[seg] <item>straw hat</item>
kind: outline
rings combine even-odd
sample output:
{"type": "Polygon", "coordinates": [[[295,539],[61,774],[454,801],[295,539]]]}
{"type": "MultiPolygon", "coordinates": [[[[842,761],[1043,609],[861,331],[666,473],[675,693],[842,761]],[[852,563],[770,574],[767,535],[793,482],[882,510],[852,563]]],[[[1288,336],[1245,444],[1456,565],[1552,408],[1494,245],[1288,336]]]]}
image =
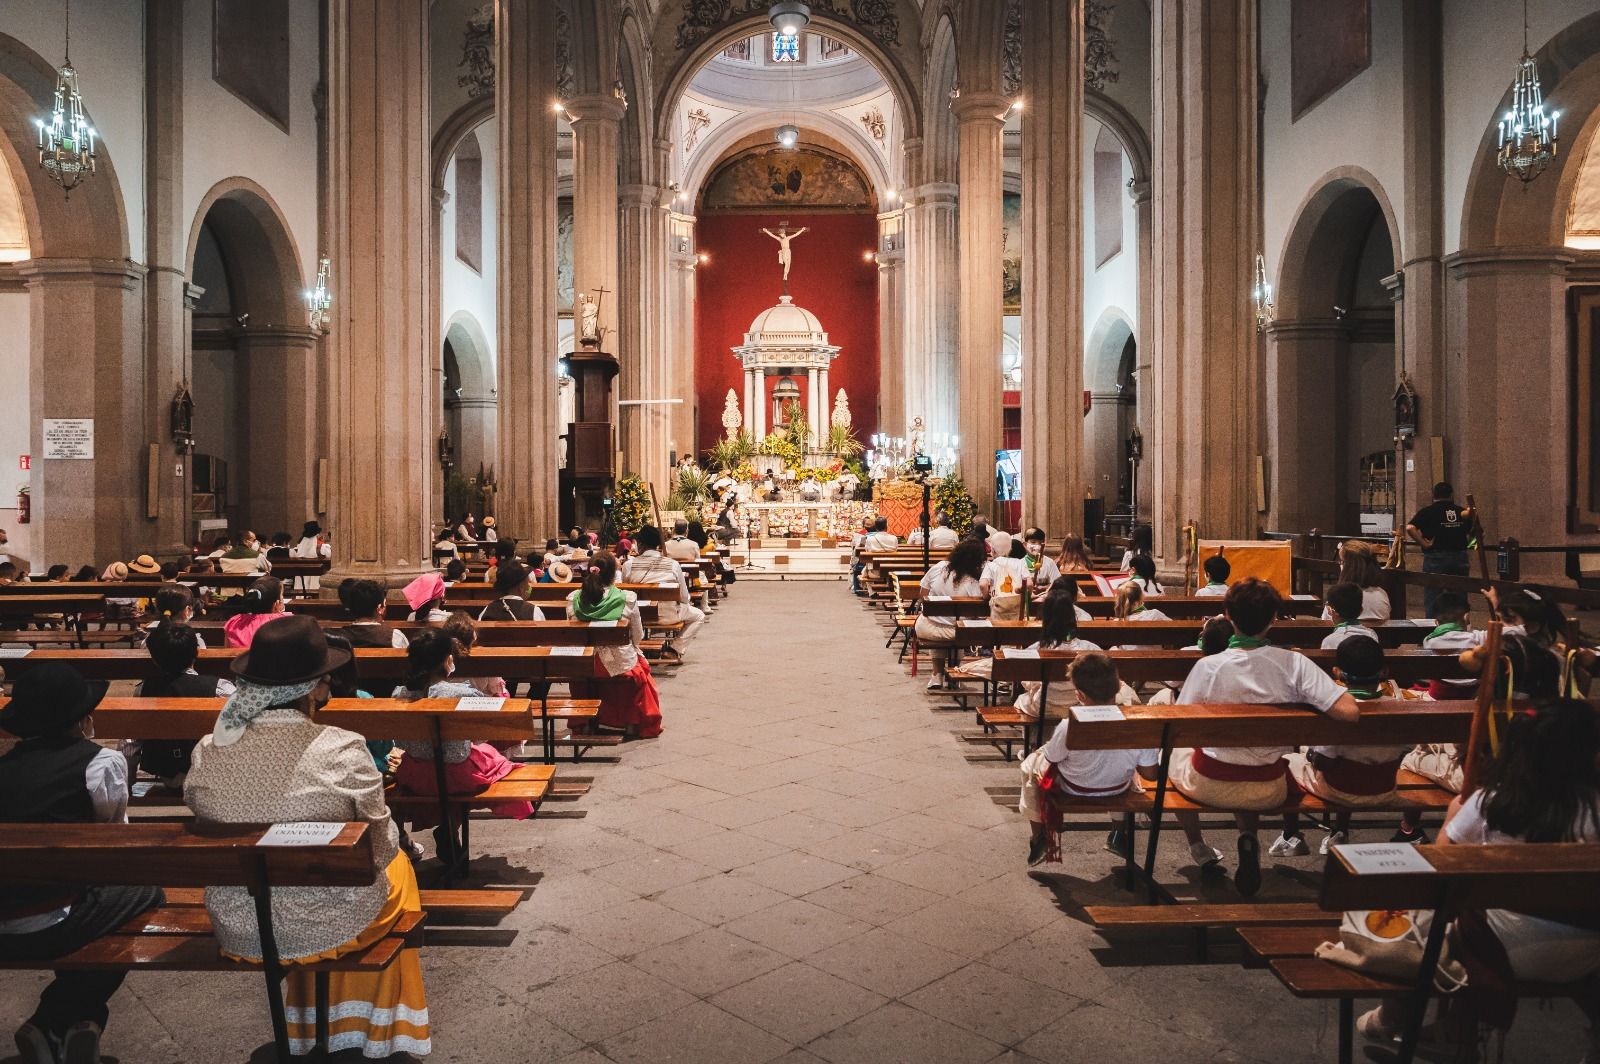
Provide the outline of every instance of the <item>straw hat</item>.
{"type": "Polygon", "coordinates": [[[149,554],[142,554],[128,564],[129,571],[143,575],[157,575],[161,572],[159,564],[149,554]]]}

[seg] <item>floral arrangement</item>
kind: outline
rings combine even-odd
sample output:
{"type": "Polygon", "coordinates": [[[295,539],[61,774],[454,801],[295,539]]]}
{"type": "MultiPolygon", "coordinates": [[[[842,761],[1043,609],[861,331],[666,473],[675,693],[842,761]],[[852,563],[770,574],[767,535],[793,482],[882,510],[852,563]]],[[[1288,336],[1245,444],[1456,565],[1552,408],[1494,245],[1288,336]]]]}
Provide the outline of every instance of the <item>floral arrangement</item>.
{"type": "Polygon", "coordinates": [[[958,535],[965,536],[970,531],[973,519],[976,515],[976,506],[960,477],[952,473],[935,484],[932,499],[934,510],[947,516],[951,527],[958,535]]]}
{"type": "Polygon", "coordinates": [[[631,534],[650,521],[650,499],[648,491],[640,477],[634,474],[626,474],[618,481],[613,497],[612,521],[620,532],[631,534]]]}

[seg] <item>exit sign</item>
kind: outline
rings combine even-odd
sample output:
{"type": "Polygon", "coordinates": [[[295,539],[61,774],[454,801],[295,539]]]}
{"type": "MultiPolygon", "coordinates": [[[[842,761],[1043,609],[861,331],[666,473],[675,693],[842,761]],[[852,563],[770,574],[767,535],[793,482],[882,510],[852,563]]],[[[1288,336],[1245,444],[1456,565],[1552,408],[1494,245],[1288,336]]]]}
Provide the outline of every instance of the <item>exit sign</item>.
{"type": "Polygon", "coordinates": [[[19,470],[26,471],[31,470],[31,455],[19,455],[19,470]]]}

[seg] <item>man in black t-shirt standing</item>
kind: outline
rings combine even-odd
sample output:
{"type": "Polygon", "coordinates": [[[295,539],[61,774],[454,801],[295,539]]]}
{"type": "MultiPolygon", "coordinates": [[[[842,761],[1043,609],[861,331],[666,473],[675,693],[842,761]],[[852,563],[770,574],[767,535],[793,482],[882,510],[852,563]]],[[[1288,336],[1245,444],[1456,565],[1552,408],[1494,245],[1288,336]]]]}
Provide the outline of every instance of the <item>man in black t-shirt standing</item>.
{"type": "MultiPolygon", "coordinates": [[[[1453,486],[1446,482],[1439,482],[1433,489],[1433,502],[1416,513],[1405,529],[1408,538],[1420,545],[1423,553],[1422,571],[1426,572],[1465,576],[1470,575],[1468,548],[1472,525],[1472,512],[1458,505],[1454,500],[1453,486]]],[[[1439,590],[1428,586],[1424,591],[1425,616],[1431,617],[1439,590]]]]}

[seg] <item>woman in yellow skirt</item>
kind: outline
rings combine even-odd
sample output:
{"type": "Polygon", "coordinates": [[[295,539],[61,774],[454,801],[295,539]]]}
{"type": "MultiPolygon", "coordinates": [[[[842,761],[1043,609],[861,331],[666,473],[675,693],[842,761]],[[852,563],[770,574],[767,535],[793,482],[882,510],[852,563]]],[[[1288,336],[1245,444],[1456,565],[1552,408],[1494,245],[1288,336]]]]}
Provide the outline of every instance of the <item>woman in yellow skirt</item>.
{"type": "MultiPolygon", "coordinates": [[[[292,1053],[303,1056],[315,1048],[314,974],[294,967],[328,960],[368,947],[389,933],[403,913],[420,911],[419,891],[408,858],[398,851],[397,832],[384,800],[382,779],[361,735],[315,724],[309,714],[329,699],[327,676],[351,659],[349,650],[330,647],[314,619],[296,615],[260,629],[249,651],[232,662],[238,683],[211,733],[195,748],[184,799],[200,820],[218,823],[370,822],[376,876],[371,884],[353,887],[284,887],[272,891],[272,924],[279,956],[290,972],[285,999],[292,1053]]],[[[381,973],[330,973],[329,1051],[359,1050],[370,1059],[403,1052],[417,1058],[431,1052],[427,1001],[416,950],[407,950],[381,973]]],[[[244,887],[213,887],[206,891],[206,905],[222,952],[235,958],[258,959],[262,953],[253,901],[244,887]]]]}

